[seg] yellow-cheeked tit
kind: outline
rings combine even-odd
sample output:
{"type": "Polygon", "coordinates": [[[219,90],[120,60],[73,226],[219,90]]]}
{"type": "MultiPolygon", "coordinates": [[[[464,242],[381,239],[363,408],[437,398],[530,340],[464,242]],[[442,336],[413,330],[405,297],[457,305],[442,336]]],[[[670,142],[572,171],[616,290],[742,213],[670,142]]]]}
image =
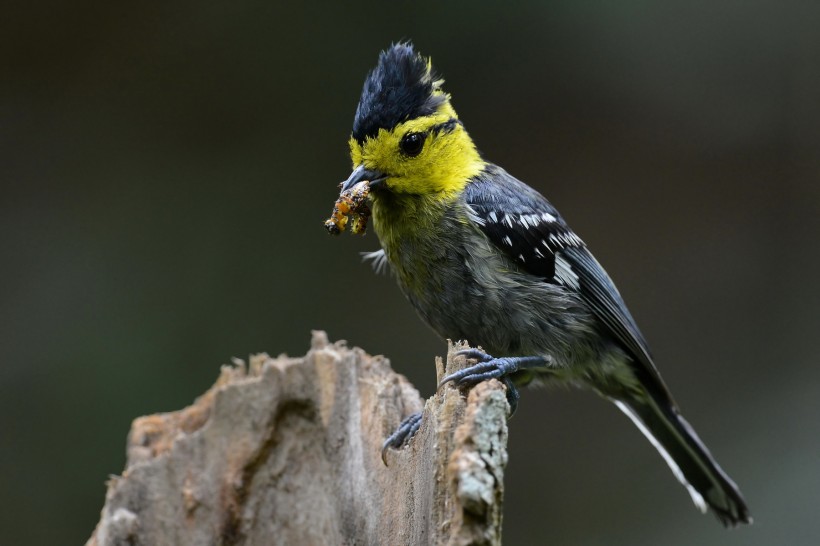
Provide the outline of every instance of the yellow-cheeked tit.
{"type": "MultiPolygon", "coordinates": [[[[648,346],[611,279],[554,207],[542,195],[480,155],[427,60],[414,51],[411,43],[398,43],[381,53],[376,67],[367,76],[355,116],[349,144],[354,171],[341,187],[345,190],[368,180],[373,224],[385,258],[405,295],[420,315],[442,338],[465,340],[484,349],[464,351],[476,363],[442,380],[466,387],[493,377],[505,382],[513,411],[518,400],[516,386],[561,381],[591,388],[621,409],[655,446],[702,512],[710,508],[727,527],[752,521],[738,487],[720,467],[681,414],[654,365],[648,346]]],[[[384,447],[400,447],[420,426],[420,414],[408,416],[384,447]]]]}

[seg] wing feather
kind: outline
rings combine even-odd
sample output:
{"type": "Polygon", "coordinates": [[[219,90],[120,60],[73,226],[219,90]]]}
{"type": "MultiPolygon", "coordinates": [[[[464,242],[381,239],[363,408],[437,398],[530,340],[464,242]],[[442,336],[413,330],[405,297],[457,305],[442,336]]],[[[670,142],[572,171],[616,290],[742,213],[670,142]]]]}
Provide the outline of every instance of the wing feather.
{"type": "Polygon", "coordinates": [[[637,365],[656,380],[662,390],[666,390],[652,361],[647,344],[610,277],[589,251],[584,243],[569,227],[554,207],[542,195],[496,166],[490,166],[466,188],[465,197],[472,221],[501,250],[522,269],[577,294],[587,305],[608,332],[633,356],[637,365]]]}

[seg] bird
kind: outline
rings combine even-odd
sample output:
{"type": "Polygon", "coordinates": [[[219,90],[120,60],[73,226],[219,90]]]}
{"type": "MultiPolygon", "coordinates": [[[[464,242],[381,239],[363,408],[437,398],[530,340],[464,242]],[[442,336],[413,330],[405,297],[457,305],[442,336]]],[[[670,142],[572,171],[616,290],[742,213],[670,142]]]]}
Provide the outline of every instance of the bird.
{"type": "MultiPolygon", "coordinates": [[[[456,112],[430,59],[419,54],[411,42],[402,40],[380,52],[377,65],[367,75],[355,113],[349,143],[352,172],[340,186],[344,192],[366,181],[369,187],[368,204],[381,249],[370,257],[387,263],[404,295],[423,320],[444,339],[467,340],[474,348],[460,351],[472,364],[442,379],[440,386],[449,383],[466,388],[495,377],[506,385],[512,414],[519,401],[518,387],[534,384],[564,383],[589,388],[615,404],[653,444],[702,513],[711,510],[726,527],[753,522],[746,502],[734,481],[724,472],[683,416],[656,368],[647,343],[611,278],[553,205],[537,191],[482,156],[456,112]]],[[[408,416],[385,442],[384,450],[402,447],[415,434],[421,423],[420,413],[408,416]]]]}

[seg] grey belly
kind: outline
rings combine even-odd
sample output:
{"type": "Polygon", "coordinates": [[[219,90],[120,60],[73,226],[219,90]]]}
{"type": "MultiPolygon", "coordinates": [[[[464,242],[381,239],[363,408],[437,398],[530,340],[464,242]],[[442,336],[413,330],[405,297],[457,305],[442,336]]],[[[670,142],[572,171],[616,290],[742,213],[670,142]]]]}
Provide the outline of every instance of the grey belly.
{"type": "Polygon", "coordinates": [[[452,244],[445,248],[428,249],[427,260],[397,259],[394,264],[402,290],[425,321],[442,337],[457,340],[466,340],[473,346],[479,346],[494,356],[549,355],[557,366],[564,367],[594,358],[594,319],[581,301],[561,288],[519,270],[515,264],[499,253],[483,238],[477,238],[464,244],[452,244]]]}

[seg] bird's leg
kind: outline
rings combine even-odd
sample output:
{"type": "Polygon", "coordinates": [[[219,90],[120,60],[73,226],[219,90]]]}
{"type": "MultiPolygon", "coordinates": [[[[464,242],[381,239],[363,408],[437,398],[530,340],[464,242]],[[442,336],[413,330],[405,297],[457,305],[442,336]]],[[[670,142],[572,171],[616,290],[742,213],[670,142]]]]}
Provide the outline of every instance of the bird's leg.
{"type": "MultiPolygon", "coordinates": [[[[462,356],[478,361],[478,363],[444,377],[439,384],[439,388],[447,382],[452,382],[458,386],[472,386],[488,379],[497,378],[503,382],[507,389],[507,399],[510,406],[510,415],[514,414],[517,408],[520,395],[512,379],[512,374],[518,371],[530,368],[547,366],[550,361],[548,357],[535,356],[525,357],[510,357],[496,358],[482,351],[475,349],[465,349],[455,353],[455,356],[462,356]]],[[[382,448],[382,459],[386,466],[386,455],[388,448],[398,449],[408,442],[420,428],[422,420],[422,412],[417,412],[410,415],[403,420],[396,429],[384,442],[382,448]]]]}
{"type": "Polygon", "coordinates": [[[515,357],[506,357],[496,358],[480,350],[471,348],[457,351],[454,356],[462,356],[478,361],[478,363],[444,377],[439,383],[439,388],[446,383],[451,382],[458,386],[472,386],[488,379],[497,378],[503,381],[507,388],[507,397],[511,410],[511,415],[515,412],[519,398],[519,394],[512,380],[511,375],[518,371],[530,368],[543,367],[549,365],[550,361],[548,357],[537,356],[515,357]]]}
{"type": "Polygon", "coordinates": [[[410,415],[403,420],[398,427],[383,443],[381,454],[383,462],[387,467],[386,453],[389,448],[397,449],[404,445],[409,439],[413,437],[420,427],[422,419],[422,412],[418,412],[410,415]]]}

